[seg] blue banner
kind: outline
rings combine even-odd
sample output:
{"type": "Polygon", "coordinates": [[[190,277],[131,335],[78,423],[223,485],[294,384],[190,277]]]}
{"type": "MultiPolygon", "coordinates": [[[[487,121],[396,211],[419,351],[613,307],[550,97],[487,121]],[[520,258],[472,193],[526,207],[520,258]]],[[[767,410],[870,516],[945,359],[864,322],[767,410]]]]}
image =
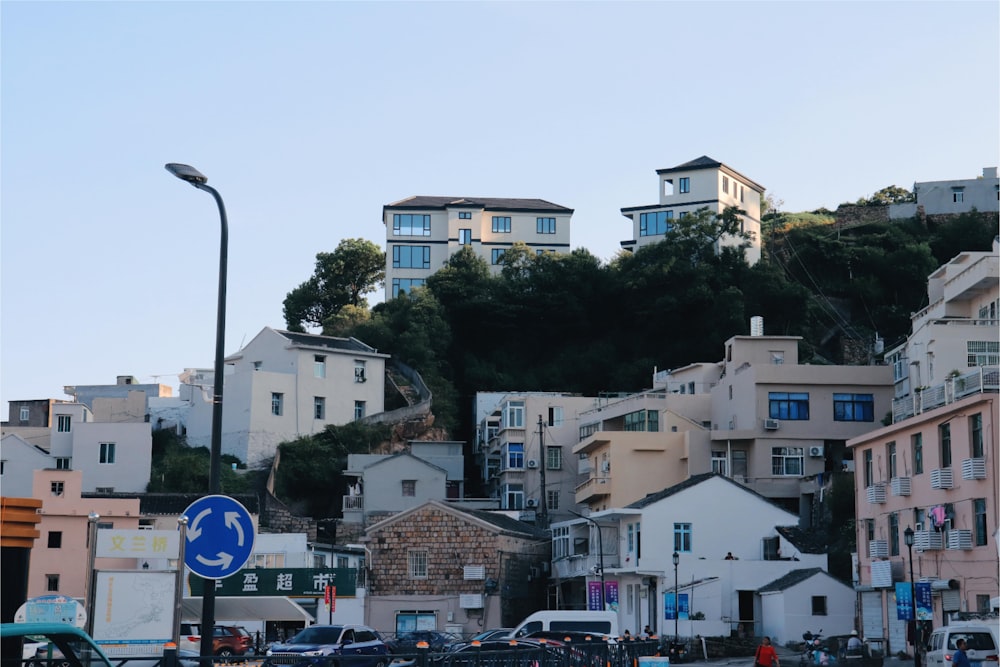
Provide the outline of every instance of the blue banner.
{"type": "Polygon", "coordinates": [[[619,607],[619,589],[617,581],[609,581],[605,583],[605,598],[608,611],[609,610],[618,611],[619,607]]]}
{"type": "Polygon", "coordinates": [[[911,584],[904,582],[896,582],[895,589],[897,620],[903,620],[907,621],[914,620],[914,608],[911,584]]]}
{"type": "Polygon", "coordinates": [[[931,582],[918,582],[915,584],[916,592],[916,614],[917,620],[926,621],[933,621],[933,612],[931,586],[931,582]]]}
{"type": "Polygon", "coordinates": [[[664,618],[667,620],[672,620],[677,618],[676,598],[674,593],[664,593],[664,618]]]}
{"type": "Polygon", "coordinates": [[[679,619],[685,620],[689,618],[689,598],[688,594],[683,594],[683,593],[679,595],[679,619]]]}

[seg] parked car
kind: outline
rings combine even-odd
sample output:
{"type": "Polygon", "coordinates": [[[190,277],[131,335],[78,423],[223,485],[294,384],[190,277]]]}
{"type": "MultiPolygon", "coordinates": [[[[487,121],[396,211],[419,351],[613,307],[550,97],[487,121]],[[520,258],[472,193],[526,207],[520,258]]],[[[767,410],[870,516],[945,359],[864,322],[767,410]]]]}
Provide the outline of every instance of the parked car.
{"type": "MultiPolygon", "coordinates": [[[[51,646],[52,655],[59,657],[58,661],[53,661],[51,665],[86,665],[90,667],[111,667],[111,663],[86,632],[69,624],[57,623],[0,623],[0,638],[4,643],[15,640],[23,646],[28,643],[45,643],[45,648],[40,650],[49,651],[51,646]]],[[[4,656],[5,663],[8,656],[4,656]]]]}
{"type": "Polygon", "coordinates": [[[398,634],[395,638],[385,641],[390,653],[398,654],[412,653],[416,651],[420,642],[426,642],[430,652],[442,652],[446,645],[461,640],[457,636],[443,632],[431,630],[418,630],[398,634]]]}
{"type": "Polygon", "coordinates": [[[381,636],[377,631],[365,626],[357,625],[313,625],[302,630],[286,641],[272,644],[267,651],[263,666],[268,667],[275,665],[295,665],[303,667],[318,665],[325,667],[386,667],[389,663],[389,651],[381,636]],[[345,658],[342,666],[335,659],[331,661],[331,657],[341,656],[345,658]]]}
{"type": "Polygon", "coordinates": [[[505,639],[509,637],[513,631],[513,628],[494,628],[492,629],[488,629],[473,636],[469,641],[480,641],[480,642],[497,639],[505,639]]]}
{"type": "Polygon", "coordinates": [[[508,639],[488,639],[484,641],[475,640],[475,645],[472,641],[455,643],[447,653],[431,657],[435,665],[441,667],[489,667],[495,665],[531,667],[541,664],[560,665],[565,664],[563,649],[556,641],[548,642],[544,645],[534,641],[521,639],[512,642],[508,639]],[[546,653],[546,659],[542,662],[541,657],[543,649],[546,653]]]}
{"type": "MultiPolygon", "coordinates": [[[[233,626],[215,625],[213,632],[213,643],[212,654],[219,657],[242,656],[250,652],[253,646],[253,639],[247,630],[240,626],[233,626]]],[[[180,628],[180,637],[179,650],[192,652],[196,655],[201,655],[201,623],[182,622],[180,628]]]]}

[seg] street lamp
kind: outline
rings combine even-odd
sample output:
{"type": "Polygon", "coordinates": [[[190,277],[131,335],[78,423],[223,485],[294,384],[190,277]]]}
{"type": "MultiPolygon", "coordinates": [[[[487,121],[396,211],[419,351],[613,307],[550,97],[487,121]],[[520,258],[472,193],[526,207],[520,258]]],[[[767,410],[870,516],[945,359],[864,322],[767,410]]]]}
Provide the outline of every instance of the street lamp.
{"type": "MultiPolygon", "coordinates": [[[[207,184],[207,177],[187,164],[169,163],[164,166],[171,174],[212,195],[219,209],[221,229],[215,358],[213,388],[213,404],[210,461],[209,494],[214,495],[220,492],[222,414],[223,401],[224,357],[228,232],[227,217],[223,200],[217,190],[207,184]]],[[[215,582],[206,580],[203,595],[200,655],[207,656],[213,655],[213,643],[212,630],[215,619],[215,582]]],[[[206,662],[206,667],[212,664],[210,657],[206,662]]]]}
{"type": "Polygon", "coordinates": [[[676,550],[672,555],[672,560],[674,568],[675,578],[674,604],[675,608],[674,613],[675,611],[675,631],[674,640],[675,642],[679,641],[679,633],[678,629],[679,615],[679,595],[678,572],[678,568],[680,557],[676,550]]]}
{"type": "Polygon", "coordinates": [[[591,523],[597,528],[599,555],[599,570],[601,591],[600,589],[601,610],[606,611],[604,561],[603,541],[601,527],[596,520],[578,513],[572,510],[569,510],[570,513],[591,523]]]}
{"type": "Polygon", "coordinates": [[[917,618],[916,609],[915,582],[914,578],[912,549],[914,542],[914,532],[912,528],[908,526],[904,531],[904,542],[908,549],[909,563],[909,569],[911,588],[911,601],[913,608],[913,619],[914,627],[913,638],[914,660],[914,667],[921,667],[920,648],[920,625],[917,618]]]}

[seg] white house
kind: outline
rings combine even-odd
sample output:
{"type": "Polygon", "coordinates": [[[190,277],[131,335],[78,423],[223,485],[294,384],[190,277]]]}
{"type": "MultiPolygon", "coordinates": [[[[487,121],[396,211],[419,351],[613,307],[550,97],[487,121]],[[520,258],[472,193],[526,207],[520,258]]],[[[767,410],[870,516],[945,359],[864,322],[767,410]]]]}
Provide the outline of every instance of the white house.
{"type": "MultiPolygon", "coordinates": [[[[341,338],[277,330],[267,326],[239,352],[227,357],[223,402],[222,450],[253,466],[273,455],[279,443],[322,431],[328,425],[345,424],[383,411],[385,360],[390,357],[353,338],[341,338]]],[[[190,446],[208,446],[210,442],[212,414],[212,384],[215,380],[211,375],[195,374],[191,378],[201,386],[181,387],[181,395],[191,395],[191,410],[185,425],[190,446]]]]}
{"type": "MultiPolygon", "coordinates": [[[[807,626],[813,619],[791,619],[784,613],[779,617],[764,616],[768,609],[778,609],[771,603],[767,607],[758,591],[799,569],[827,570],[827,555],[796,528],[799,517],[725,476],[709,473],[695,476],[624,507],[592,513],[586,519],[553,524],[553,573],[565,608],[579,607],[585,584],[604,579],[608,602],[617,590],[620,628],[641,628],[648,624],[660,634],[714,636],[739,631],[760,636],[765,627],[781,640],[801,635],[799,620],[807,626]],[[677,592],[688,600],[688,618],[664,620],[668,600],[677,592]],[[677,553],[676,567],[671,558],[677,553]]],[[[825,604],[827,609],[853,608],[854,593],[845,585],[816,594],[826,600],[813,600],[806,587],[782,588],[785,608],[795,610],[807,605],[825,604]]],[[[842,626],[827,622],[821,623],[827,633],[849,632],[853,625],[849,621],[842,626]]]]}
{"type": "Polygon", "coordinates": [[[819,567],[796,569],[759,589],[762,623],[762,634],[785,641],[796,639],[806,632],[824,632],[828,635],[843,634],[854,628],[855,607],[853,589],[836,579],[819,567]]]}
{"type": "Polygon", "coordinates": [[[0,438],[0,487],[4,496],[18,498],[32,498],[33,479],[30,471],[54,466],[52,459],[46,450],[29,442],[19,435],[15,434],[8,434],[0,438]]]}
{"type": "Polygon", "coordinates": [[[915,202],[890,205],[889,212],[891,218],[895,219],[912,217],[917,214],[917,206],[922,207],[925,214],[957,214],[975,210],[982,212],[1000,212],[1000,180],[997,167],[987,167],[982,169],[982,176],[974,179],[959,179],[940,181],[918,182],[914,183],[915,202]]]}

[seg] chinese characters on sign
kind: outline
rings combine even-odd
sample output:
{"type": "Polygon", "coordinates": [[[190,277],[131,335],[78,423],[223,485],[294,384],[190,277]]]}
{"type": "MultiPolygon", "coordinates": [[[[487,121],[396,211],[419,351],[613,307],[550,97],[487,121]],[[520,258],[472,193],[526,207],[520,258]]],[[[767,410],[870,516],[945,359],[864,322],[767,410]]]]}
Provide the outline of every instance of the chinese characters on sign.
{"type": "Polygon", "coordinates": [[[179,554],[179,533],[175,530],[104,529],[97,530],[96,557],[138,558],[177,558],[179,554]]]}
{"type": "MultiPolygon", "coordinates": [[[[325,598],[327,586],[335,586],[339,597],[354,597],[356,593],[357,570],[353,568],[329,568],[325,569],[303,568],[259,568],[257,569],[242,569],[229,578],[215,580],[216,595],[225,596],[284,596],[325,598]]],[[[205,582],[200,577],[189,577],[189,593],[194,596],[201,596],[205,582]]]]}
{"type": "Polygon", "coordinates": [[[664,618],[668,620],[679,619],[689,619],[689,596],[685,593],[678,596],[673,593],[664,593],[664,618]]]}
{"type": "Polygon", "coordinates": [[[605,597],[607,609],[618,612],[619,607],[619,590],[617,581],[609,581],[605,583],[605,597]]]}
{"type": "Polygon", "coordinates": [[[915,583],[916,595],[915,607],[917,620],[925,621],[929,621],[933,620],[932,596],[930,582],[919,582],[915,583]]]}
{"type": "Polygon", "coordinates": [[[601,581],[592,581],[588,583],[588,610],[602,610],[601,581]]]}
{"type": "Polygon", "coordinates": [[[895,589],[897,620],[914,620],[914,609],[911,584],[907,582],[896,582],[895,589]]]}

